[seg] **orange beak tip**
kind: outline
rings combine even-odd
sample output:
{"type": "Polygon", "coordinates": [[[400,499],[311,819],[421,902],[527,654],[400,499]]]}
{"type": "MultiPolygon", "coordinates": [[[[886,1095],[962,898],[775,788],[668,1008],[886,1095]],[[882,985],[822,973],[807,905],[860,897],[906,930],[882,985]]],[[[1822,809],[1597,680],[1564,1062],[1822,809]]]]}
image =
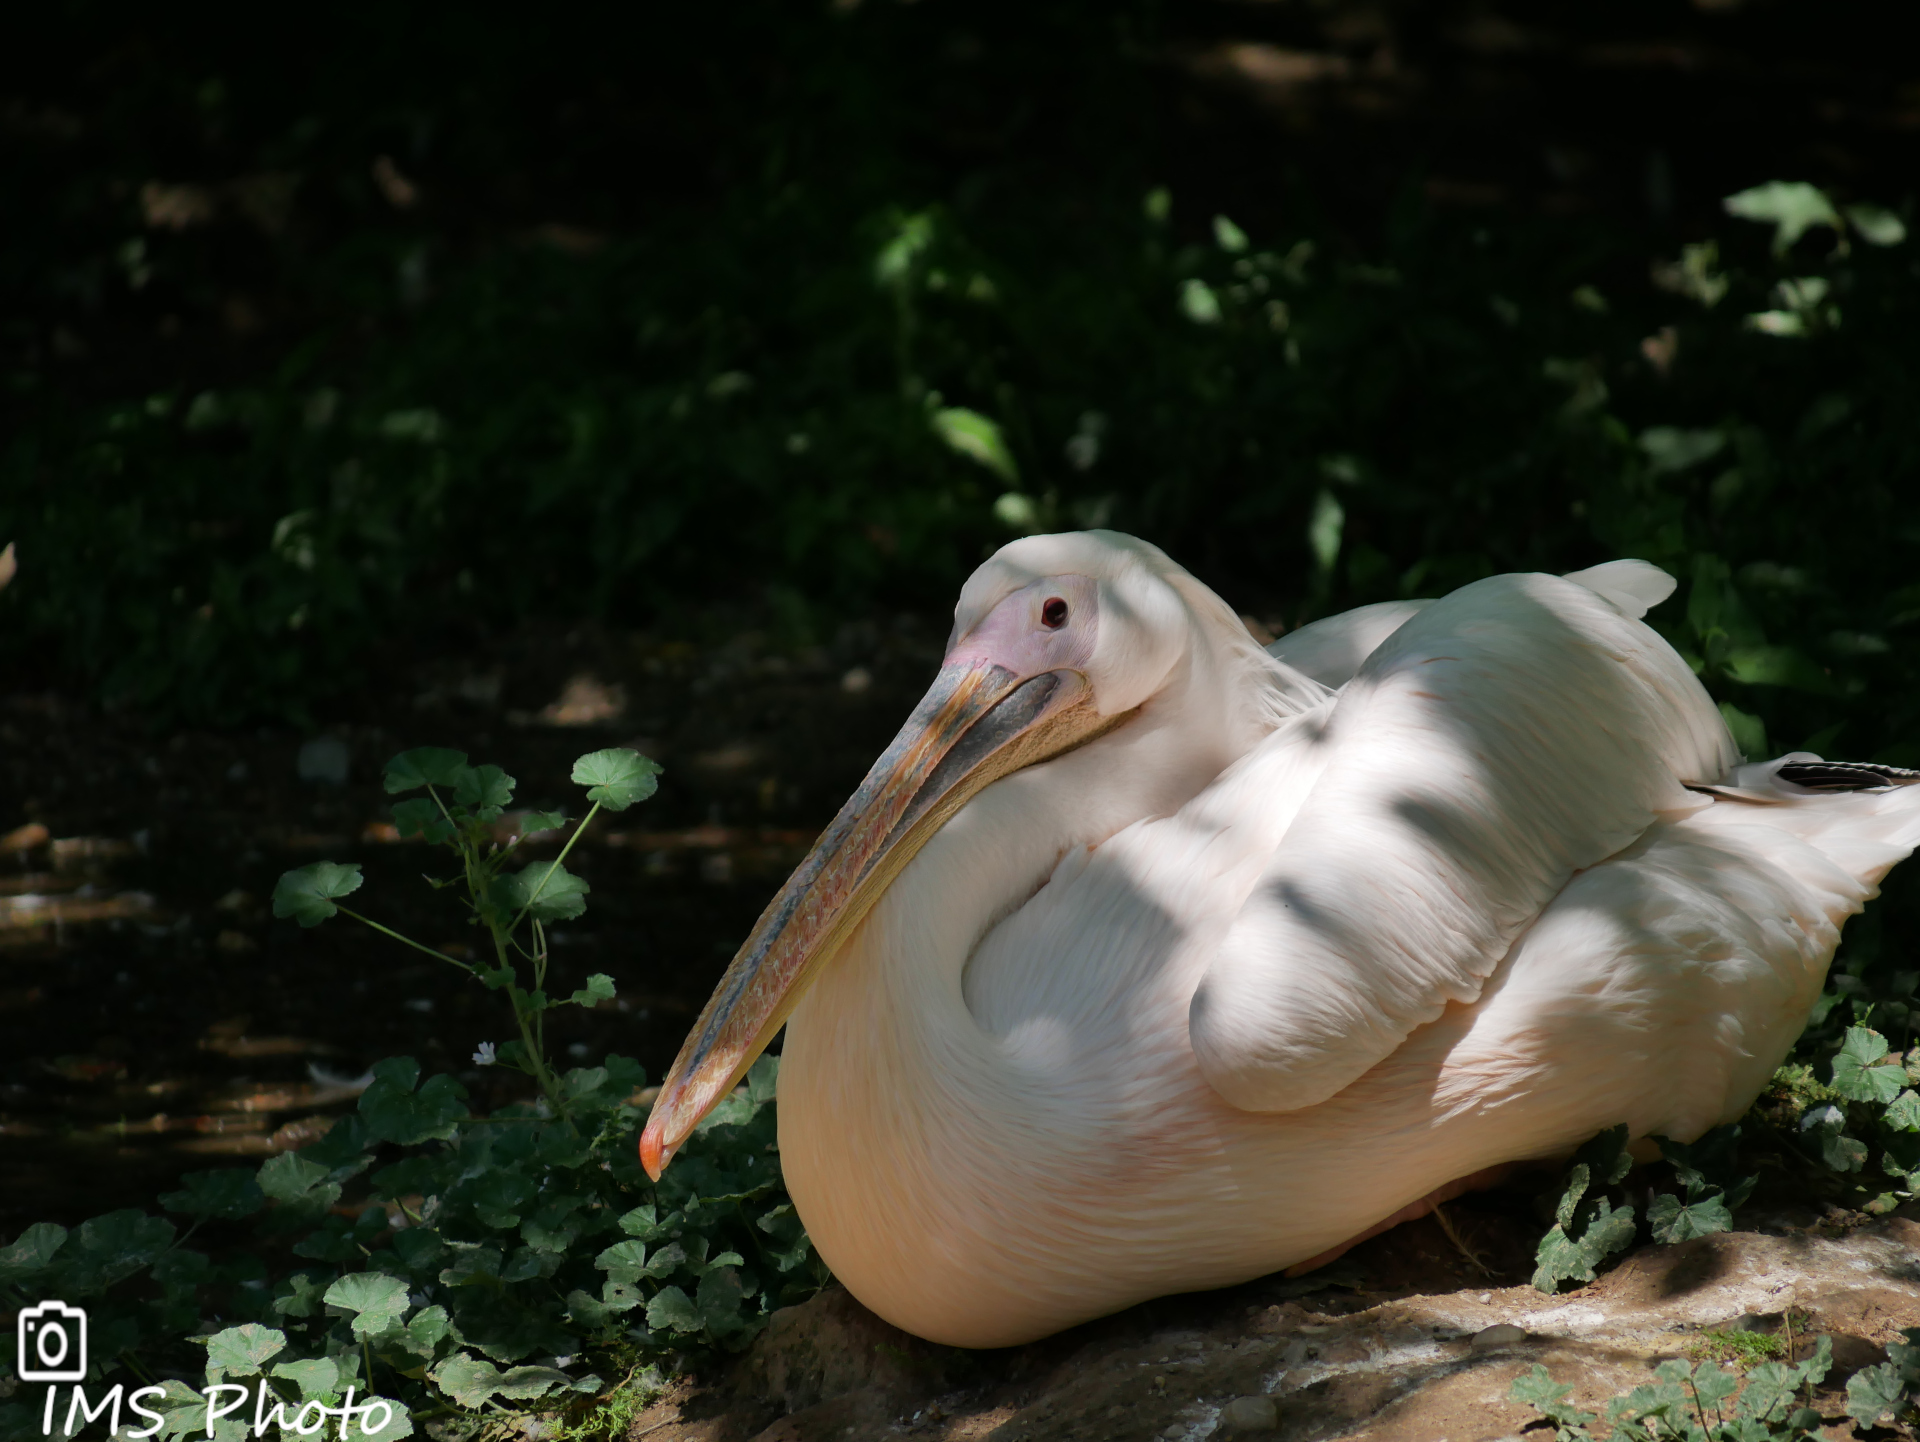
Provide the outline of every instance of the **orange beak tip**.
{"type": "Polygon", "coordinates": [[[643,1130],[639,1145],[640,1162],[652,1181],[658,1182],[670,1157],[665,1153],[660,1132],[652,1123],[643,1130]]]}

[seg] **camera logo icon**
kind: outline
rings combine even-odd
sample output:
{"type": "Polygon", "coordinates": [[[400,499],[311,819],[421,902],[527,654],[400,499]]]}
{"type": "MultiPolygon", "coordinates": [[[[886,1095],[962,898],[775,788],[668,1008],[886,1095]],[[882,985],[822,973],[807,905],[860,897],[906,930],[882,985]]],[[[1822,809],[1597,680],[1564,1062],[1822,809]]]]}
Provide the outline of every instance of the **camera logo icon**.
{"type": "Polygon", "coordinates": [[[17,1315],[17,1375],[21,1382],[84,1382],[87,1370],[87,1314],[83,1308],[69,1306],[63,1302],[50,1300],[22,1309],[17,1315]]]}

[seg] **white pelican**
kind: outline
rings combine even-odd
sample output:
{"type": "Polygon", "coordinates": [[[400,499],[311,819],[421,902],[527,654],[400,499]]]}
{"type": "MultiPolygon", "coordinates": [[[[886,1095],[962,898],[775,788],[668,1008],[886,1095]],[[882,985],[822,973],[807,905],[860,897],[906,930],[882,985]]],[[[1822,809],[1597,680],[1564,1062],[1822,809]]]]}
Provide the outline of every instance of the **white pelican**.
{"type": "Polygon", "coordinates": [[[1919,775],[1800,758],[1742,767],[1720,715],[1682,659],[1639,618],[1674,582],[1644,561],[1482,580],[1438,601],[1363,608],[1260,648],[1225,604],[1153,546],[1111,532],[1031,537],[1006,546],[965,584],[943,668],[909,721],[755,927],[677,1059],[641,1139],[653,1176],[785,1023],[778,1126],[785,1181],[815,1246],[850,1292],[886,1320],[932,1341],[979,1348],[1019,1343],[1160,1294],[1232,1284],[1312,1258],[1422,1204],[1446,1184],[1502,1162],[1556,1156],[1612,1124],[1687,1140],[1744,1112],[1794,1041],[1820,988],[1842,924],[1920,837],[1919,775]]]}

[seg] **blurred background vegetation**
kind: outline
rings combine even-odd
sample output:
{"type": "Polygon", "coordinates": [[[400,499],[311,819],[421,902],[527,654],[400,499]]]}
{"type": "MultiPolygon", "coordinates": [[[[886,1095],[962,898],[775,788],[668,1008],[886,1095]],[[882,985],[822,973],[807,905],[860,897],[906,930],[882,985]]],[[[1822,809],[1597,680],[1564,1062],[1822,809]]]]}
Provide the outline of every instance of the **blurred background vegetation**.
{"type": "Polygon", "coordinates": [[[0,597],[0,660],[15,681],[86,689],[161,726],[313,717],[381,646],[432,647],[542,614],[654,624],[716,600],[758,608],[798,644],[845,616],[898,607],[937,613],[981,555],[1016,531],[1103,523],[1149,537],[1276,628],[1369,600],[1440,592],[1486,573],[1644,555],[1688,583],[1663,623],[1729,705],[1743,744],[1920,763],[1915,516],[1905,501],[1920,445],[1912,338],[1920,280],[1906,231],[1920,88],[1859,5],[1303,0],[1233,3],[743,3],[478,18],[460,7],[340,5],[294,30],[233,6],[173,12],[87,0],[42,8],[5,59],[0,257],[0,542],[16,543],[20,575],[0,597]]]}

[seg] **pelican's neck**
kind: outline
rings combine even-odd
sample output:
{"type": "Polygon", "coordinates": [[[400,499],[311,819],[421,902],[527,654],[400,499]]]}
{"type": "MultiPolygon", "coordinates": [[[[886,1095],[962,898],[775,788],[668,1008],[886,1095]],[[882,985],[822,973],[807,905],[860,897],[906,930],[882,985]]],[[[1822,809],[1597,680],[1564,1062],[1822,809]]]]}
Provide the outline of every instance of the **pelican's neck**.
{"type": "Polygon", "coordinates": [[[822,1025],[828,1015],[865,1014],[903,1045],[914,1045],[897,1030],[965,1025],[962,977],[980,939],[1044,885],[1065,855],[1095,848],[1133,823],[1178,811],[1287,716],[1325,697],[1325,690],[1266,656],[1229,614],[1225,625],[1199,626],[1183,658],[1156,694],[1118,725],[1083,746],[999,780],[964,805],[905,867],[841,954],[826,965],[791,1019],[795,1032],[822,1025]]]}

